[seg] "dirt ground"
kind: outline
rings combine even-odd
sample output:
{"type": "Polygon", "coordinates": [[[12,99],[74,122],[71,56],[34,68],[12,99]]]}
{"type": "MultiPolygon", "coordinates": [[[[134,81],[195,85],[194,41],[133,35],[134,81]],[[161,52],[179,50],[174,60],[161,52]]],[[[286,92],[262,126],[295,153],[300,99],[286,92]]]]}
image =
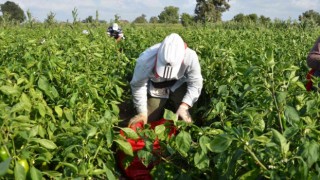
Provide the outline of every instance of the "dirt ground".
{"type": "Polygon", "coordinates": [[[132,117],[136,115],[136,111],[132,102],[133,101],[128,100],[124,102],[123,102],[120,104],[118,106],[120,110],[119,115],[120,120],[121,118],[121,123],[120,121],[119,126],[124,127],[126,127],[127,126],[129,121],[132,117]]]}

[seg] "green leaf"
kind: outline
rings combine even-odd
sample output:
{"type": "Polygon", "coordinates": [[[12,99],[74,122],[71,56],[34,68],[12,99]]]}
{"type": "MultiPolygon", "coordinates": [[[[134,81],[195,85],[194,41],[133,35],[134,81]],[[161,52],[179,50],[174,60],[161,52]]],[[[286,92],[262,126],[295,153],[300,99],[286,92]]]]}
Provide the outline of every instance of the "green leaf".
{"type": "Polygon", "coordinates": [[[42,125],[38,125],[38,133],[40,137],[44,138],[46,134],[46,130],[44,129],[42,125]]]}
{"type": "Polygon", "coordinates": [[[201,149],[204,153],[207,153],[207,149],[209,148],[207,148],[210,144],[210,138],[206,136],[201,136],[199,140],[199,142],[201,149]]]}
{"type": "Polygon", "coordinates": [[[94,55],[95,56],[99,58],[102,58],[103,57],[102,54],[98,53],[93,53],[94,55]]]}
{"type": "Polygon", "coordinates": [[[113,103],[111,105],[113,113],[117,115],[117,113],[118,115],[120,111],[118,105],[117,105],[113,103]]]}
{"type": "Polygon", "coordinates": [[[11,158],[9,158],[4,161],[0,163],[0,177],[6,174],[9,169],[11,160],[11,158]]]}
{"type": "Polygon", "coordinates": [[[302,82],[298,81],[294,83],[296,84],[296,85],[302,89],[300,90],[306,90],[306,87],[302,82]]]}
{"type": "Polygon", "coordinates": [[[208,147],[209,150],[213,152],[220,153],[224,152],[231,144],[232,143],[232,139],[229,135],[225,134],[220,134],[218,135],[211,141],[209,146],[208,147]]]}
{"type": "Polygon", "coordinates": [[[59,107],[61,106],[55,106],[55,111],[60,119],[60,116],[61,118],[63,114],[63,110],[59,107]]]}
{"type": "Polygon", "coordinates": [[[254,120],[254,126],[255,124],[254,129],[259,131],[262,132],[264,131],[265,127],[265,121],[261,118],[254,120]]]}
{"type": "Polygon", "coordinates": [[[121,150],[126,154],[132,156],[133,156],[133,152],[131,144],[129,142],[118,139],[119,140],[114,140],[119,146],[120,150],[121,150]]]}
{"type": "Polygon", "coordinates": [[[270,142],[270,141],[269,137],[262,135],[261,136],[257,136],[252,138],[252,140],[254,140],[265,144],[269,142],[270,142]]]}
{"type": "Polygon", "coordinates": [[[50,85],[47,78],[46,77],[41,75],[39,78],[38,83],[38,85],[39,89],[43,90],[48,96],[49,88],[50,90],[50,85]]]}
{"type": "Polygon", "coordinates": [[[129,128],[121,128],[121,129],[125,134],[126,137],[132,139],[136,140],[140,138],[139,136],[133,129],[129,128]]]}
{"type": "Polygon", "coordinates": [[[228,86],[226,85],[222,85],[220,86],[219,86],[218,90],[218,94],[221,95],[225,95],[226,96],[229,92],[228,90],[228,86]]]}
{"type": "Polygon", "coordinates": [[[24,111],[27,107],[26,107],[25,103],[21,102],[18,103],[17,103],[11,108],[10,112],[12,113],[24,111]]]}
{"type": "Polygon", "coordinates": [[[160,136],[162,134],[165,132],[165,128],[166,129],[164,124],[160,124],[162,125],[159,125],[155,127],[155,131],[156,135],[160,136]]]}
{"type": "Polygon", "coordinates": [[[93,175],[98,175],[106,173],[106,171],[102,169],[94,169],[92,172],[93,175]]]}
{"type": "Polygon", "coordinates": [[[204,151],[200,151],[200,153],[198,152],[196,152],[194,158],[194,162],[195,166],[199,169],[204,169],[209,167],[209,165],[210,161],[207,155],[204,151]]]}
{"type": "Polygon", "coordinates": [[[266,52],[266,55],[268,59],[267,64],[269,66],[271,66],[271,68],[274,68],[275,64],[274,57],[274,53],[272,49],[268,49],[266,52]]]}
{"type": "Polygon", "coordinates": [[[104,165],[104,169],[106,170],[107,178],[109,180],[116,180],[117,179],[111,170],[104,165]]]}
{"type": "Polygon", "coordinates": [[[71,108],[73,108],[75,104],[76,100],[78,97],[78,90],[76,93],[75,91],[70,99],[69,104],[71,108]]]}
{"type": "Polygon", "coordinates": [[[153,143],[154,139],[146,138],[148,139],[144,139],[145,145],[145,149],[151,152],[153,149],[153,143]]]}
{"type": "Polygon", "coordinates": [[[46,139],[33,138],[29,139],[34,142],[36,142],[40,144],[42,146],[48,149],[53,149],[57,148],[56,144],[50,140],[46,139]]]}
{"type": "Polygon", "coordinates": [[[287,143],[287,141],[285,137],[280,133],[276,130],[275,129],[271,129],[273,133],[274,140],[279,146],[280,144],[282,154],[285,154],[283,155],[288,154],[286,153],[290,150],[289,149],[290,142],[287,143]]]}
{"type": "Polygon", "coordinates": [[[94,136],[97,132],[97,128],[93,126],[92,126],[88,132],[87,134],[87,138],[94,136]]]}
{"type": "Polygon", "coordinates": [[[290,146],[290,142],[286,143],[282,148],[281,146],[282,153],[286,156],[288,153],[290,146]]]}
{"type": "Polygon", "coordinates": [[[185,131],[181,131],[176,137],[175,142],[176,142],[177,150],[183,155],[181,156],[187,157],[188,154],[187,153],[189,150],[190,149],[192,140],[190,135],[189,133],[185,131]]]}
{"type": "Polygon", "coordinates": [[[73,122],[74,118],[73,120],[73,114],[71,110],[67,108],[64,108],[63,111],[65,115],[65,116],[69,122],[73,122]]]}
{"type": "Polygon", "coordinates": [[[38,128],[39,130],[38,126],[33,126],[35,127],[32,127],[30,132],[29,137],[35,137],[38,133],[38,128]]]}
{"type": "Polygon", "coordinates": [[[164,119],[169,120],[177,121],[178,120],[178,116],[173,112],[167,109],[165,109],[164,116],[163,114],[164,119]]]}
{"type": "Polygon", "coordinates": [[[247,172],[240,177],[239,180],[250,180],[257,179],[259,175],[260,171],[258,168],[254,168],[254,169],[247,172]]]}
{"type": "Polygon", "coordinates": [[[286,106],[285,111],[285,115],[288,120],[288,122],[292,123],[290,124],[297,123],[300,121],[300,117],[298,113],[295,108],[294,108],[291,106],[286,106]]]}
{"type": "Polygon", "coordinates": [[[313,141],[308,141],[303,144],[303,149],[302,154],[301,154],[304,159],[306,159],[307,164],[309,168],[316,162],[318,161],[319,157],[319,144],[317,142],[313,141]]]}
{"type": "Polygon", "coordinates": [[[77,174],[78,172],[78,167],[75,165],[71,163],[63,162],[59,162],[58,166],[55,168],[57,169],[62,166],[67,166],[68,167],[77,174]]]}
{"type": "Polygon", "coordinates": [[[310,100],[306,102],[307,109],[306,107],[307,114],[308,113],[309,113],[314,109],[318,109],[317,106],[317,102],[314,100],[310,100]]]}
{"type": "Polygon", "coordinates": [[[20,92],[19,86],[9,86],[5,85],[0,87],[0,91],[7,95],[16,96],[17,96],[21,93],[20,92]]]}
{"type": "Polygon", "coordinates": [[[16,162],[15,165],[14,171],[14,175],[15,179],[20,180],[25,180],[26,178],[26,174],[25,170],[23,166],[16,162]]]}
{"type": "Polygon", "coordinates": [[[141,149],[143,150],[139,150],[138,153],[137,152],[139,158],[146,167],[148,167],[148,166],[151,162],[153,158],[154,157],[152,153],[148,151],[141,149]]]}
{"type": "Polygon", "coordinates": [[[108,126],[107,130],[108,129],[106,133],[107,147],[111,147],[113,140],[114,136],[113,131],[111,126],[108,126]]]}
{"type": "Polygon", "coordinates": [[[298,126],[294,127],[290,127],[286,128],[283,134],[287,139],[290,139],[295,137],[298,132],[299,134],[299,130],[300,130],[298,126]]]}
{"type": "Polygon", "coordinates": [[[30,172],[31,178],[33,180],[42,180],[42,175],[41,171],[40,171],[33,166],[30,168],[30,172]]]}
{"type": "Polygon", "coordinates": [[[58,98],[59,96],[59,94],[57,90],[54,86],[51,86],[50,89],[50,94],[51,94],[53,98],[58,98]]]}
{"type": "Polygon", "coordinates": [[[13,112],[17,112],[24,111],[31,112],[32,105],[28,96],[24,93],[21,94],[23,95],[21,95],[19,103],[15,104],[11,109],[12,114],[13,112]]]}
{"type": "Polygon", "coordinates": [[[45,76],[40,76],[38,81],[38,85],[39,89],[40,89],[47,95],[52,99],[59,97],[59,96],[58,92],[54,86],[51,86],[48,80],[45,76]]]}
{"type": "Polygon", "coordinates": [[[29,122],[30,120],[29,116],[21,115],[18,116],[14,118],[13,119],[13,120],[21,122],[29,122]]]}
{"type": "Polygon", "coordinates": [[[285,143],[286,145],[287,140],[286,139],[281,133],[274,129],[270,129],[272,130],[274,139],[277,144],[283,146],[285,143]]]}
{"type": "Polygon", "coordinates": [[[116,89],[116,93],[118,97],[121,97],[122,95],[123,90],[117,85],[115,87],[116,89]]]}
{"type": "Polygon", "coordinates": [[[25,109],[24,110],[28,112],[31,112],[32,106],[30,99],[25,93],[22,93],[22,94],[20,98],[20,102],[24,104],[25,109]]]}
{"type": "Polygon", "coordinates": [[[62,176],[62,173],[61,173],[57,171],[42,171],[42,174],[46,175],[53,178],[53,179],[58,177],[62,176]]]}
{"type": "Polygon", "coordinates": [[[37,105],[37,110],[38,108],[39,114],[42,116],[40,117],[44,117],[46,114],[46,110],[45,106],[47,106],[42,103],[40,101],[37,105]]]}
{"type": "Polygon", "coordinates": [[[226,107],[224,102],[218,102],[215,107],[216,111],[219,113],[223,113],[225,111],[226,107]]]}
{"type": "Polygon", "coordinates": [[[281,104],[285,103],[287,94],[287,92],[277,92],[276,94],[276,98],[278,103],[281,104]]]}

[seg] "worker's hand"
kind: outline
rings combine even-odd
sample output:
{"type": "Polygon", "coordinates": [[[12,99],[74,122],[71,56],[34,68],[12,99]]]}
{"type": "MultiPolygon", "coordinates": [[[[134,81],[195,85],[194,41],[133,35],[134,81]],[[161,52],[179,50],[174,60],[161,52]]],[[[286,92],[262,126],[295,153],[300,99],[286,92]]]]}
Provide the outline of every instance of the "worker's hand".
{"type": "Polygon", "coordinates": [[[142,121],[144,125],[145,124],[147,123],[147,113],[140,113],[138,114],[132,118],[130,120],[128,124],[128,127],[130,127],[135,124],[142,121]]]}
{"type": "Polygon", "coordinates": [[[179,117],[183,119],[182,120],[188,123],[191,123],[192,121],[192,119],[188,110],[189,108],[189,106],[188,105],[183,103],[183,104],[180,105],[176,113],[176,114],[178,117],[179,119],[179,117]]]}

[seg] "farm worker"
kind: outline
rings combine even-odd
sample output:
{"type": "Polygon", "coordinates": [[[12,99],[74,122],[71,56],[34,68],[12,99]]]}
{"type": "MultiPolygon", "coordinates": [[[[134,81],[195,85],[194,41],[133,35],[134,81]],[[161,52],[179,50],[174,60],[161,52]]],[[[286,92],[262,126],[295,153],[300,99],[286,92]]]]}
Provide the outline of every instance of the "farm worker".
{"type": "Polygon", "coordinates": [[[203,85],[203,79],[201,73],[201,69],[196,52],[188,47],[181,37],[175,33],[166,36],[162,42],[154,45],[145,50],[139,57],[136,62],[133,77],[130,83],[131,87],[134,105],[137,111],[137,115],[130,119],[129,123],[129,127],[133,124],[142,121],[145,123],[159,120],[163,115],[164,110],[170,103],[173,107],[172,111],[174,111],[179,118],[188,123],[192,123],[192,119],[189,113],[189,110],[198,99],[200,95],[203,85]]]}
{"type": "MultiPolygon", "coordinates": [[[[320,77],[320,37],[319,37],[314,44],[307,57],[307,64],[312,70],[308,73],[312,72],[311,76],[312,75],[316,77],[320,77]]],[[[313,88],[311,87],[311,89],[315,89],[313,88]]]]}
{"type": "Polygon", "coordinates": [[[107,29],[107,34],[111,37],[115,38],[118,43],[121,39],[125,39],[124,35],[122,30],[117,23],[113,23],[111,27],[110,25],[107,29]]]}

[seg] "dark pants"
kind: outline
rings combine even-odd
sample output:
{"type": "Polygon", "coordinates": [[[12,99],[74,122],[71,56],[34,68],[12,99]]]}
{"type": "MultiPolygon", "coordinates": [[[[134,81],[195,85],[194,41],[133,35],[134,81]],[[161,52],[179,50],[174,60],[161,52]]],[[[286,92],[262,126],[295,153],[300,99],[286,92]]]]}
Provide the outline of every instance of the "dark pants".
{"type": "Polygon", "coordinates": [[[150,122],[158,120],[162,118],[163,117],[164,109],[167,109],[172,111],[175,113],[179,107],[179,106],[181,103],[183,98],[187,91],[187,83],[184,83],[177,89],[173,92],[170,92],[169,98],[168,99],[164,98],[160,98],[152,97],[149,95],[148,96],[148,102],[147,100],[148,108],[148,122],[150,122]]]}

